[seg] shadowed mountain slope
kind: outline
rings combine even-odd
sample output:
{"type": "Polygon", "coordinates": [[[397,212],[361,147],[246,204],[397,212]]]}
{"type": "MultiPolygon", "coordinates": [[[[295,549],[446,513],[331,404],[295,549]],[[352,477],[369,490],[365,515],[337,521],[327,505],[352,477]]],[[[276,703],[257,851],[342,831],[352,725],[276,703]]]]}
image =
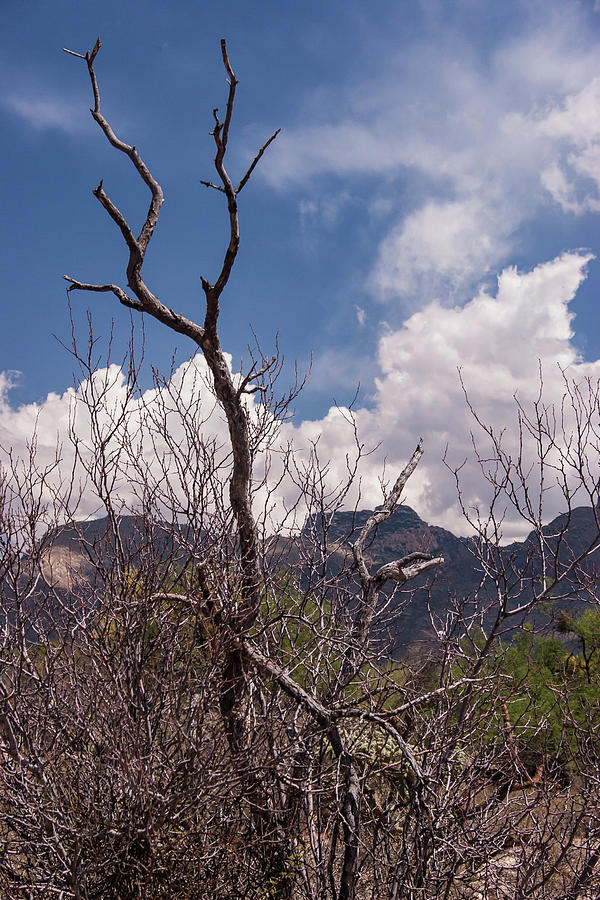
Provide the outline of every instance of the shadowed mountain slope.
{"type": "MultiPolygon", "coordinates": [[[[457,537],[445,529],[427,524],[409,506],[401,505],[379,528],[367,552],[373,568],[418,550],[443,557],[445,561],[432,577],[423,576],[396,593],[386,614],[386,624],[396,645],[432,637],[433,631],[430,612],[435,622],[442,623],[449,608],[461,605],[465,613],[494,603],[496,587],[485,581],[474,538],[457,537]]],[[[72,523],[53,531],[44,538],[41,555],[46,591],[64,594],[74,592],[81,597],[98,584],[100,570],[109,568],[116,551],[106,518],[93,521],[72,523]]],[[[131,565],[152,565],[181,554],[173,528],[147,524],[140,518],[128,516],[119,520],[119,533],[131,565]]],[[[565,566],[591,546],[598,537],[598,526],[591,507],[579,507],[554,519],[544,530],[548,550],[555,554],[559,566],[565,566]]],[[[488,547],[487,552],[500,556],[508,573],[516,573],[510,591],[513,604],[529,598],[533,590],[539,590],[542,576],[537,541],[533,532],[526,540],[500,548],[488,547]]],[[[355,512],[338,512],[329,524],[327,571],[332,574],[352,566],[351,545],[371,514],[368,509],[355,512]]],[[[293,538],[273,537],[267,548],[267,558],[275,567],[296,570],[303,581],[307,580],[307,560],[313,552],[311,533],[318,532],[314,522],[307,522],[302,534],[293,538]]],[[[571,602],[590,596],[590,586],[597,576],[593,555],[582,567],[587,579],[585,593],[574,580],[571,602]]],[[[205,534],[202,541],[205,547],[211,544],[209,536],[205,534]]],[[[561,605],[570,601],[561,597],[561,605]]],[[[179,558],[190,559],[184,552],[179,558]]]]}

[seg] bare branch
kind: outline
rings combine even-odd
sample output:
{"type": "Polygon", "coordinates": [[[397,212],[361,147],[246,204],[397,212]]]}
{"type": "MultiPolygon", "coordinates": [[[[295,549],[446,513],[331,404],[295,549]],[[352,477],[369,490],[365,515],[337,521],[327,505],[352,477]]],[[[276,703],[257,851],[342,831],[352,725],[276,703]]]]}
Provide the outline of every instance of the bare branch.
{"type": "Polygon", "coordinates": [[[140,290],[142,300],[132,300],[119,286],[111,284],[103,285],[98,285],[81,282],[65,274],[63,278],[71,284],[68,290],[81,290],[95,292],[111,292],[115,294],[123,305],[139,311],[148,313],[171,329],[193,339],[198,345],[202,342],[204,333],[203,329],[195,323],[165,306],[148,290],[144,284],[139,281],[144,290],[140,290]]]}
{"type": "Polygon", "coordinates": [[[84,60],[86,59],[86,55],[77,53],[66,48],[62,48],[64,53],[65,52],[68,54],[84,60]]]}
{"type": "Polygon", "coordinates": [[[288,674],[266,657],[254,646],[247,640],[240,645],[243,653],[257,666],[269,674],[286,693],[307,709],[324,730],[329,730],[337,716],[320,703],[292,679],[288,674]]]}
{"type": "Polygon", "coordinates": [[[98,186],[93,192],[94,195],[108,213],[112,220],[116,223],[120,230],[132,255],[136,262],[141,262],[142,256],[140,246],[136,240],[124,216],[103,190],[103,182],[101,181],[98,186]]]}
{"type": "Polygon", "coordinates": [[[388,580],[403,584],[427,572],[436,567],[444,564],[444,557],[432,557],[428,554],[414,553],[399,560],[387,563],[380,567],[372,577],[374,582],[380,587],[388,580]]]}
{"type": "Polygon", "coordinates": [[[94,107],[91,111],[93,117],[100,127],[111,145],[128,156],[141,178],[151,191],[152,197],[149,209],[138,239],[139,250],[143,261],[143,256],[157,224],[164,196],[161,186],[152,175],[135,147],[127,144],[118,138],[110,125],[101,112],[101,101],[97,78],[94,67],[94,61],[101,46],[100,38],[98,38],[92,52],[88,51],[84,57],[71,51],[66,51],[86,60],[94,97],[94,107]]]}
{"type": "Polygon", "coordinates": [[[129,297],[118,285],[110,284],[99,285],[81,282],[67,275],[63,275],[63,279],[70,283],[67,291],[80,290],[92,292],[110,292],[114,293],[123,305],[136,310],[142,311],[144,307],[140,302],[129,297]]]}
{"type": "Polygon", "coordinates": [[[266,150],[277,137],[281,131],[279,127],[268,139],[259,150],[252,162],[246,173],[241,180],[235,190],[235,194],[238,195],[247,183],[258,163],[266,150]]]}
{"type": "Polygon", "coordinates": [[[243,379],[237,391],[238,397],[239,397],[244,393],[249,393],[265,389],[259,385],[255,385],[252,389],[248,390],[247,386],[251,381],[259,379],[269,371],[277,363],[277,357],[273,355],[259,370],[255,371],[256,365],[254,364],[247,375],[243,379]]]}
{"type": "Polygon", "coordinates": [[[390,493],[382,506],[371,515],[363,527],[359,536],[353,547],[354,556],[364,588],[368,585],[370,577],[364,558],[364,547],[377,526],[391,516],[400,498],[402,492],[408,480],[416,468],[423,454],[423,440],[419,439],[417,446],[408,463],[398,477],[390,493]]]}
{"type": "Polygon", "coordinates": [[[203,180],[201,180],[200,183],[205,186],[209,188],[211,188],[223,193],[225,192],[223,187],[215,184],[211,182],[203,180]]]}
{"type": "Polygon", "coordinates": [[[228,57],[226,41],[221,39],[221,53],[228,78],[229,88],[225,120],[221,123],[218,116],[218,109],[214,108],[215,127],[212,133],[216,147],[216,154],[214,160],[215,167],[221,181],[222,187],[206,181],[201,182],[206,186],[221,190],[227,197],[230,237],[221,270],[213,286],[203,279],[203,284],[207,298],[207,319],[204,324],[208,332],[218,316],[218,300],[228,281],[239,249],[239,222],[237,200],[237,195],[247,182],[266,149],[275,138],[278,132],[271,136],[259,151],[236,190],[233,185],[224,163],[229,137],[229,132],[235,101],[236,89],[238,82],[228,57]]]}
{"type": "Polygon", "coordinates": [[[221,39],[220,43],[223,62],[227,73],[230,87],[227,104],[226,117],[222,127],[221,142],[224,153],[227,147],[229,132],[233,111],[236,87],[239,82],[234,73],[229,60],[227,50],[225,39],[221,39]]]}

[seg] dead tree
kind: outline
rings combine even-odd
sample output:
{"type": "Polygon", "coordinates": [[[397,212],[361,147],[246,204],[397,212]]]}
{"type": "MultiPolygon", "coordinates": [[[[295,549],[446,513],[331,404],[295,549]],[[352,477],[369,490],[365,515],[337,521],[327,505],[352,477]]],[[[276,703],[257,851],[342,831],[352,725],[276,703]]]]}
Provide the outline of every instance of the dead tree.
{"type": "MultiPolygon", "coordinates": [[[[160,301],[143,281],[142,268],[148,246],[157,225],[164,196],[162,188],[147,168],[135,146],[129,145],[119,139],[101,111],[99,88],[93,63],[102,44],[98,38],[92,51],[80,56],[86,61],[94,97],[93,117],[112,146],[127,156],[151,193],[151,203],[140,233],[136,238],[122,213],[105,192],[101,181],[93,193],[121,232],[128,248],[127,283],[134,297],[115,284],[93,285],[65,276],[70,285],[68,290],[111,292],[127,307],[149,314],[174,331],[191,339],[202,351],[212,374],[215,394],[226,415],[233,454],[232,474],[229,483],[231,507],[236,520],[240,549],[240,562],[243,574],[241,603],[231,624],[232,634],[244,633],[255,619],[260,603],[260,575],[258,566],[257,533],[251,507],[250,489],[252,468],[247,419],[242,399],[244,393],[256,390],[255,384],[275,362],[271,360],[260,370],[248,374],[239,387],[235,385],[221,346],[218,332],[219,304],[237,256],[239,245],[238,197],[267,148],[277,137],[278,132],[273,133],[260,149],[238,184],[234,185],[224,165],[238,81],[230,65],[225,42],[221,41],[221,52],[230,85],[224,121],[220,120],[217,107],[213,111],[215,124],[212,134],[216,145],[215,166],[220,183],[203,182],[225,195],[229,220],[229,241],[220,271],[214,283],[202,277],[202,285],[206,300],[205,318],[202,326],[175,312],[160,301]]],[[[221,705],[232,747],[238,753],[244,745],[243,725],[239,715],[240,699],[237,695],[242,689],[242,664],[239,649],[232,648],[224,670],[224,686],[221,705]]]]}
{"type": "Polygon", "coordinates": [[[82,373],[72,420],[72,478],[53,479],[60,457],[41,467],[32,444],[28,460],[3,454],[0,475],[0,887],[10,900],[46,898],[314,900],[432,900],[587,897],[597,891],[600,835],[597,673],[588,655],[581,683],[576,654],[555,649],[556,667],[543,672],[557,726],[550,734],[547,708],[527,681],[536,664],[534,638],[514,666],[509,632],[548,600],[595,600],[598,524],[598,385],[566,385],[562,411],[538,404],[518,411],[516,455],[482,422],[490,447],[477,458],[493,499],[486,515],[463,508],[476,534],[469,546],[482,579],[473,596],[451,598],[443,621],[431,614],[434,639],[404,659],[391,656],[380,635],[394,627],[412,598],[412,583],[444,561],[420,550],[380,564],[372,559],[378,529],[393,513],[424,449],[420,442],[378,509],[340,537],[334,526],[364,451],[358,436],[346,483],[331,486],[317,443],[304,456],[278,443],[277,432],[292,394],[278,400],[273,388],[279,361],[259,355],[247,373],[233,374],[219,342],[219,310],[239,248],[238,197],[277,132],[264,143],[239,182],[225,166],[237,84],[224,41],[220,47],[229,85],[225,116],[213,112],[216,180],[203,183],[224,196],[230,236],[216,280],[203,279],[205,321],[194,324],[150,291],[141,270],[163,203],[163,191],[135,147],[119,139],[102,112],[96,70],[99,42],[84,56],[94,95],[93,117],[112,146],[129,158],[152,198],[138,237],[101,184],[93,192],[121,233],[128,249],[127,284],[92,284],[68,277],[68,291],[111,292],[125,307],[151,316],[192,342],[202,355],[157,381],[151,399],[140,389],[133,358],[122,390],[110,368],[95,372],[91,333],[87,353],[72,347],[82,373]],[[289,538],[269,534],[257,507],[285,477],[298,487],[300,528],[289,538]],[[533,533],[524,556],[507,553],[501,543],[502,509],[509,502],[533,533]],[[575,496],[586,498],[597,528],[585,547],[569,543],[575,496]],[[70,522],[81,480],[91,485],[106,518],[95,522],[70,522]],[[543,501],[551,479],[562,493],[566,519],[550,534],[543,520],[543,501]],[[215,401],[227,422],[223,439],[210,432],[215,401]],[[523,447],[532,444],[540,480],[536,489],[523,447]],[[532,746],[536,768],[525,765],[532,746]]]}
{"type": "MultiPolygon", "coordinates": [[[[246,728],[248,681],[246,670],[249,660],[277,679],[279,685],[314,715],[320,704],[308,699],[252,647],[249,638],[256,621],[264,592],[264,579],[260,570],[257,528],[251,504],[253,465],[244,395],[260,390],[260,381],[276,364],[275,357],[250,370],[236,385],[220,344],[218,325],[220,300],[237,257],[239,245],[238,197],[270,144],[277,138],[278,130],[267,139],[237,184],[231,178],[225,165],[238,80],[230,64],[224,39],[220,50],[230,86],[223,121],[217,108],[213,109],[216,181],[201,182],[224,195],[229,223],[229,240],[218,276],[214,282],[202,277],[206,308],[203,325],[192,322],[163,303],[147,286],[141,273],[145,255],[157,223],[164,197],[162,188],[145,165],[136,147],[120,140],[101,111],[101,100],[94,64],[101,45],[99,38],[91,52],[74,55],[86,61],[94,98],[93,117],[112,146],[127,156],[152,195],[147,217],[137,237],[100,182],[94,194],[122,234],[128,249],[127,284],[133,296],[116,284],[90,284],[65,275],[70,291],[111,292],[128,308],[151,315],[172,330],[190,338],[202,352],[212,375],[215,395],[226,416],[232,453],[228,495],[235,520],[241,571],[238,601],[221,626],[225,651],[222,672],[220,707],[230,747],[240,769],[248,769],[247,787],[255,810],[256,826],[276,835],[278,815],[269,810],[258,781],[252,774],[247,750],[251,742],[246,728]]],[[[341,669],[327,693],[328,705],[337,700],[364,662],[370,627],[379,595],[388,580],[401,584],[443,562],[425,553],[416,553],[380,568],[374,575],[369,574],[364,557],[364,545],[378,524],[393,512],[406,482],[422,455],[421,443],[380,511],[374,515],[353,547],[362,591],[341,669]]],[[[322,708],[315,720],[319,728],[324,727],[344,775],[345,793],[340,812],[344,835],[344,860],[340,879],[339,900],[349,900],[355,896],[356,865],[360,831],[360,784],[351,756],[335,726],[335,714],[322,708]]],[[[275,852],[281,870],[290,848],[284,840],[283,853],[275,852]]],[[[286,873],[266,871],[265,877],[275,877],[276,892],[280,891],[278,879],[286,873]]]]}

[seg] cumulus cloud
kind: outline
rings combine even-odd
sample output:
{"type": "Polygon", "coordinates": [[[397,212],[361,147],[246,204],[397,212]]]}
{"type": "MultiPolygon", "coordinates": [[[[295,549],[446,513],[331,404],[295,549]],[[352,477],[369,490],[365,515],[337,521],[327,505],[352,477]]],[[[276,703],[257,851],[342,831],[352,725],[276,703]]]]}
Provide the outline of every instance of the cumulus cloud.
{"type": "Polygon", "coordinates": [[[539,119],[537,124],[541,134],[554,141],[564,142],[565,151],[561,161],[553,161],[542,173],[542,182],[553,198],[566,212],[600,211],[600,78],[595,78],[581,90],[567,97],[560,106],[539,119]]]}
{"type": "Polygon", "coordinates": [[[19,484],[29,484],[34,494],[47,509],[46,520],[94,517],[105,514],[103,492],[109,491],[114,508],[123,512],[136,509],[151,495],[158,508],[178,503],[185,505],[205,476],[207,458],[213,475],[225,464],[229,454],[226,422],[214,399],[204,359],[198,356],[176,368],[168,380],[159,381],[154,388],[141,392],[132,390],[124,371],[115,364],[99,370],[62,394],[50,393],[43,402],[12,407],[10,401],[11,379],[0,376],[0,462],[16,495],[26,500],[27,491],[20,492],[19,484]]]}
{"type": "MultiPolygon", "coordinates": [[[[496,294],[480,291],[468,304],[448,309],[435,300],[408,318],[401,328],[382,337],[379,346],[379,373],[373,407],[356,411],[357,432],[373,447],[380,447],[362,462],[361,504],[370,508],[381,501],[380,475],[384,458],[391,478],[398,472],[412,452],[418,436],[424,436],[426,455],[408,486],[406,498],[425,519],[464,534],[467,528],[458,506],[454,481],[441,461],[448,447],[448,462],[458,465],[472,457],[471,432],[478,428],[467,406],[459,377],[459,368],[471,402],[481,418],[499,433],[504,428],[507,449],[517,452],[518,444],[515,394],[526,407],[538,398],[540,368],[544,376],[544,401],[559,408],[564,391],[563,370],[577,380],[600,377],[600,362],[583,363],[573,344],[569,304],[585,276],[590,254],[566,253],[523,274],[511,267],[500,273],[496,294]]],[[[334,477],[343,478],[344,454],[352,445],[344,412],[332,410],[324,420],[303,423],[296,430],[294,441],[299,446],[318,439],[322,457],[333,459],[334,477]]],[[[466,505],[484,507],[489,498],[478,465],[466,466],[461,474],[466,505]]],[[[505,539],[523,537],[529,528],[509,511],[505,525],[505,539]]],[[[546,515],[550,517],[562,511],[560,496],[548,496],[546,515]]]]}
{"type": "Polygon", "coordinates": [[[495,222],[479,198],[471,197],[465,200],[450,202],[431,201],[407,217],[382,241],[372,276],[372,282],[376,292],[381,297],[398,294],[416,297],[434,293],[443,286],[446,294],[451,295],[467,282],[488,271],[492,264],[506,254],[507,222],[495,222]]]}
{"type": "Polygon", "coordinates": [[[572,213],[599,209],[600,149],[600,80],[598,76],[598,48],[571,7],[570,15],[551,5],[545,21],[514,36],[501,35],[484,59],[456,39],[435,47],[420,45],[385,55],[386,70],[368,82],[357,83],[350,71],[347,82],[319,106],[327,108],[327,121],[320,121],[313,105],[300,124],[287,128],[262,175],[277,189],[315,192],[314,185],[332,177],[366,191],[371,212],[379,210],[386,227],[367,284],[380,297],[405,300],[417,294],[425,300],[444,295],[466,299],[484,275],[509,261],[518,228],[540,215],[572,213]]]}
{"type": "MultiPolygon", "coordinates": [[[[350,414],[345,408],[332,408],[322,420],[269,424],[278,435],[275,449],[293,446],[299,466],[306,465],[314,452],[327,470],[326,483],[333,489],[345,482],[356,451],[356,434],[370,453],[360,462],[360,477],[346,501],[370,508],[381,502],[381,477],[384,464],[392,480],[410,456],[419,436],[424,437],[426,454],[407,488],[406,499],[427,520],[465,534],[466,527],[458,507],[454,481],[441,461],[447,448],[449,462],[457,464],[472,456],[471,431],[478,428],[464,400],[458,369],[477,414],[498,433],[504,429],[507,449],[517,451],[515,394],[525,408],[538,398],[540,367],[543,374],[545,403],[559,406],[564,392],[563,369],[574,379],[600,378],[600,361],[583,363],[573,345],[569,304],[583,280],[591,255],[572,251],[523,273],[509,267],[500,274],[495,294],[481,290],[468,304],[448,309],[435,300],[408,318],[400,329],[383,335],[379,344],[379,373],[372,405],[350,414]]],[[[170,481],[175,498],[199,494],[208,459],[224,479],[228,464],[227,428],[214,399],[201,355],[180,366],[167,380],[138,395],[132,395],[123,372],[116,365],[99,371],[76,389],[49,395],[43,403],[12,408],[9,401],[10,378],[0,377],[0,444],[14,461],[28,459],[34,433],[38,471],[52,470],[42,485],[48,499],[65,488],[74,472],[75,496],[82,489],[77,515],[99,515],[103,510],[89,473],[94,471],[98,435],[106,439],[120,468],[112,490],[128,510],[139,504],[147,479],[159,497],[170,481]],[[94,421],[89,414],[90,405],[98,411],[94,421]],[[58,445],[61,464],[54,467],[58,445]]],[[[296,504],[298,492],[294,478],[281,478],[284,454],[275,452],[271,459],[272,513],[269,527],[278,526],[284,513],[296,504]]],[[[489,497],[477,465],[462,469],[463,493],[466,504],[484,506],[489,497]]],[[[509,512],[504,529],[505,538],[522,537],[528,528],[509,512]]],[[[562,512],[561,498],[548,494],[546,517],[562,512]]],[[[260,416],[260,407],[249,397],[250,416],[260,416]]],[[[258,470],[265,472],[265,457],[257,458],[258,470]]]]}

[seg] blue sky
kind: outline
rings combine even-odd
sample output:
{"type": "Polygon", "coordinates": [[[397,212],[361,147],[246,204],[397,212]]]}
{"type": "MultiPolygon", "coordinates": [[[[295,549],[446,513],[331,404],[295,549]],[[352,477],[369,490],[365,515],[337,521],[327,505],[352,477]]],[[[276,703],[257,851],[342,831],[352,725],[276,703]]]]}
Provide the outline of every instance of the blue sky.
{"type": "MultiPolygon", "coordinates": [[[[3,443],[24,441],[28,422],[60,400],[73,382],[73,360],[53,337],[71,339],[62,273],[89,281],[123,281],[124,249],[91,191],[99,181],[136,226],[144,215],[148,199],[121,156],[110,150],[89,114],[90,90],[84,63],[61,52],[62,46],[84,53],[100,34],[103,44],[97,63],[105,113],[123,138],[136,144],[165,190],[167,200],[146,264],[147,281],[164,302],[191,317],[202,317],[201,275],[214,278],[222,253],[226,222],[219,196],[203,188],[199,179],[211,177],[211,109],[226,99],[218,40],[225,36],[240,84],[231,147],[230,168],[238,173],[275,127],[283,131],[241,198],[242,251],[223,307],[222,338],[236,365],[245,358],[251,325],[267,353],[277,332],[286,360],[305,369],[312,354],[312,377],[296,405],[295,434],[319,433],[331,456],[344,459],[346,438],[335,429],[331,404],[349,402],[360,381],[359,418],[373,443],[384,442],[365,478],[365,497],[375,492],[377,465],[404,460],[419,433],[424,433],[430,459],[410,500],[428,517],[458,528],[451,492],[438,461],[447,443],[459,459],[469,432],[455,370],[462,364],[489,418],[508,416],[512,395],[534,392],[539,359],[550,372],[557,359],[580,374],[595,373],[600,353],[598,230],[600,203],[600,13],[593,2],[410,1],[263,3],[122,2],[5,0],[1,8],[0,109],[4,180],[2,212],[3,327],[0,334],[3,443]]],[[[73,294],[75,329],[85,339],[86,311],[91,309],[101,361],[114,318],[114,358],[119,359],[129,336],[129,314],[108,295],[73,294]]],[[[146,323],[147,385],[150,362],[167,371],[176,346],[179,362],[189,358],[190,348],[154,323],[146,323]]]]}

